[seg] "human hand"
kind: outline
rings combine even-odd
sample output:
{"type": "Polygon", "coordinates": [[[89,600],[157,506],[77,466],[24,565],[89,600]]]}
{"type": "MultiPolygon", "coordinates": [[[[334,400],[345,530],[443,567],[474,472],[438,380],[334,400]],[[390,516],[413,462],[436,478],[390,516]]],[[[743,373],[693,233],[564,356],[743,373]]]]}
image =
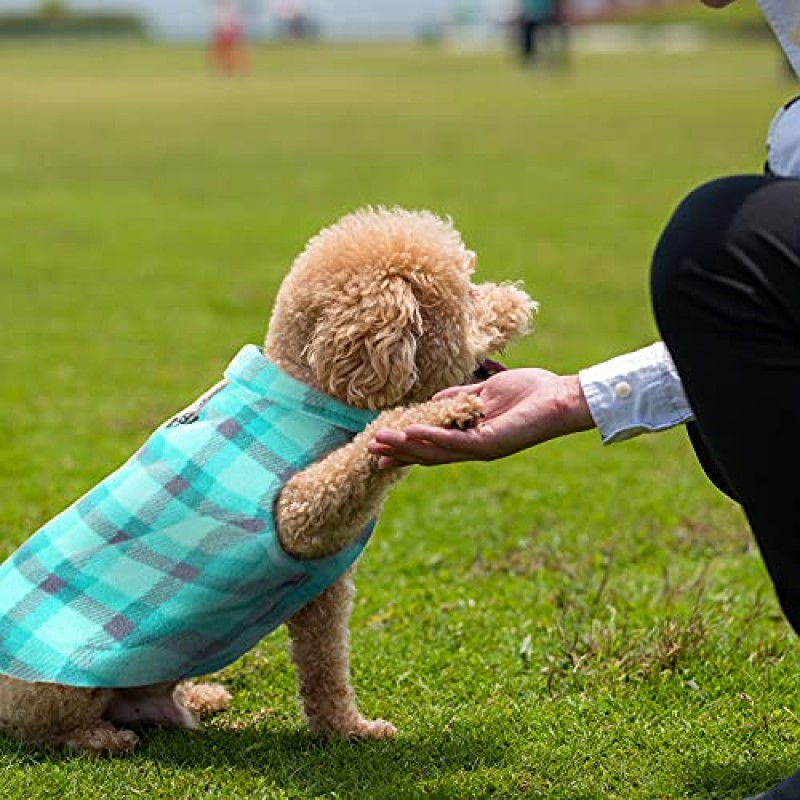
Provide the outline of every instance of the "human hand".
{"type": "Polygon", "coordinates": [[[472,460],[492,460],[504,457],[554,438],[595,427],[577,376],[560,376],[542,369],[528,368],[501,372],[478,384],[450,388],[436,395],[435,400],[463,393],[477,395],[484,403],[484,416],[477,426],[464,431],[414,424],[401,431],[385,428],[378,430],[368,448],[372,454],[380,456],[379,467],[388,468],[412,464],[433,465],[472,460]]]}

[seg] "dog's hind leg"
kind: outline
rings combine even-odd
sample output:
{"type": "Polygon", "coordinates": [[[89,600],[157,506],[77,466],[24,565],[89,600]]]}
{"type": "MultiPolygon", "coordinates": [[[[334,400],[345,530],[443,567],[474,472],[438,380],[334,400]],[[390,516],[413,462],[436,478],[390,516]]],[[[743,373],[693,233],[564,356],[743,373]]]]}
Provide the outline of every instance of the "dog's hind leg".
{"type": "Polygon", "coordinates": [[[60,736],[55,737],[48,743],[56,745],[62,745],[76,751],[98,756],[103,755],[123,755],[132,751],[138,743],[138,738],[133,731],[115,727],[111,722],[104,720],[98,720],[92,726],[74,730],[60,736]]]}
{"type": "Polygon", "coordinates": [[[304,714],[311,729],[316,733],[357,738],[389,738],[395,735],[396,729],[392,724],[381,719],[371,720],[363,718],[357,707],[349,673],[349,620],[354,592],[351,575],[349,571],[319,596],[294,615],[288,622],[291,639],[291,654],[297,670],[300,696],[302,701],[304,714]]]}
{"type": "Polygon", "coordinates": [[[120,755],[128,752],[136,746],[138,739],[132,731],[119,729],[102,718],[114,693],[112,689],[72,687],[48,683],[25,682],[0,675],[0,729],[5,731],[32,745],[66,746],[76,751],[94,755],[120,755]]]}
{"type": "Polygon", "coordinates": [[[179,685],[176,691],[176,698],[182,706],[199,715],[205,715],[217,713],[226,709],[231,699],[230,693],[221,684],[185,682],[179,685]]]}

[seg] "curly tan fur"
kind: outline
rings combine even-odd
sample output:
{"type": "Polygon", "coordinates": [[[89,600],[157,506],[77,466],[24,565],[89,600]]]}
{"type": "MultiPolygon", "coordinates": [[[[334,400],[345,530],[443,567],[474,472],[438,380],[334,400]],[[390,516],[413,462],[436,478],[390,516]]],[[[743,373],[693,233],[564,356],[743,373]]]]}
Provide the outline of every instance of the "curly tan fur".
{"type": "Polygon", "coordinates": [[[185,682],[178,687],[176,692],[180,704],[190,711],[200,715],[207,715],[217,713],[224,710],[232,698],[230,694],[221,684],[199,684],[192,682],[185,682]]]}
{"type": "MultiPolygon", "coordinates": [[[[535,303],[520,289],[512,285],[470,284],[476,256],[466,248],[452,224],[424,211],[365,209],[345,217],[310,240],[285,279],[277,297],[265,344],[265,355],[292,377],[353,407],[383,411],[376,421],[347,445],[332,452],[291,479],[280,493],[276,506],[277,533],[286,552],[301,559],[330,555],[347,545],[379,511],[388,490],[404,470],[380,470],[366,446],[376,428],[422,422],[444,426],[472,424],[481,413],[480,401],[466,394],[435,403],[430,399],[440,389],[467,382],[480,361],[526,331],[535,303]]],[[[191,684],[112,689],[84,689],[48,684],[32,684],[0,676],[0,728],[30,742],[62,745],[94,754],[124,754],[136,746],[137,736],[125,727],[152,724],[183,728],[196,726],[196,715],[223,710],[231,696],[218,684],[191,684]]],[[[292,651],[304,714],[311,730],[324,735],[384,738],[396,733],[390,722],[362,718],[350,685],[348,624],[354,594],[351,570],[288,621],[292,651]]]]}

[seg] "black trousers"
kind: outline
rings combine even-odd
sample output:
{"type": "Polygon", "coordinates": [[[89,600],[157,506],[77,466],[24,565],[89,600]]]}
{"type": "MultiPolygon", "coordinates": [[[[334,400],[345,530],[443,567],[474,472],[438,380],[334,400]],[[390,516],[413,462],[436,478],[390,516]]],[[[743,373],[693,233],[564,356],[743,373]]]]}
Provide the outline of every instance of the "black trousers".
{"type": "Polygon", "coordinates": [[[662,234],[653,258],[651,286],[656,321],[678,370],[696,417],[688,429],[698,459],[711,480],[744,508],[785,613],[797,633],[800,628],[800,181],[753,175],[718,179],[697,189],[680,204],[662,234]]]}

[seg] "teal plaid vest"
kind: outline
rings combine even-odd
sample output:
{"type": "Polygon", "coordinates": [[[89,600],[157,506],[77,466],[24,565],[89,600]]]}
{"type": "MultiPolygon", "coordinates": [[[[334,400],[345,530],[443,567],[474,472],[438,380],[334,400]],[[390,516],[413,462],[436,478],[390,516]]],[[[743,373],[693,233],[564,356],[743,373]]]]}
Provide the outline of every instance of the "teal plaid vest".
{"type": "Polygon", "coordinates": [[[346,443],[378,415],[374,412],[350,408],[301,384],[271,364],[256,346],[244,346],[225,372],[227,382],[197,405],[194,413],[182,415],[158,429],[129,461],[39,530],[0,567],[0,673],[20,679],[89,687],[127,687],[181,679],[217,671],[235,660],[331,584],[358,558],[374,527],[374,521],[345,550],[325,559],[297,560],[283,551],[277,537],[273,508],[280,490],[290,477],[330,451],[346,443]]]}

